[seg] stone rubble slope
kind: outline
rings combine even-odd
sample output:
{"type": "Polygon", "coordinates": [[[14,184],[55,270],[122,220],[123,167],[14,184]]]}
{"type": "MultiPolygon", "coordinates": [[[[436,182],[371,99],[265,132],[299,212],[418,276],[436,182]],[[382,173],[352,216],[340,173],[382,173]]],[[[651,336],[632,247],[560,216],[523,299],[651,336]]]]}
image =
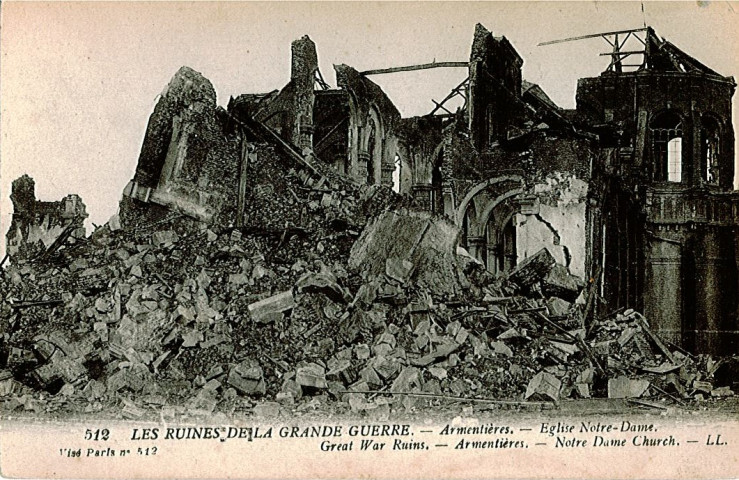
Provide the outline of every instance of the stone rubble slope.
{"type": "MultiPolygon", "coordinates": [[[[585,324],[583,311],[591,291],[544,249],[526,260],[506,276],[494,276],[457,246],[460,231],[449,219],[408,209],[409,202],[384,187],[348,187],[341,190],[312,189],[308,183],[300,192],[308,215],[299,228],[265,229],[210,225],[173,213],[159,221],[122,228],[115,220],[98,229],[85,241],[64,245],[35,258],[13,262],[0,277],[2,345],[0,360],[0,404],[4,416],[29,412],[53,416],[92,413],[131,418],[320,412],[380,415],[469,400],[494,408],[542,407],[570,398],[623,397],[644,407],[662,409],[732,395],[736,358],[715,360],[707,356],[694,356],[668,345],[650,331],[648,321],[636,311],[616,312],[585,324]]],[[[293,170],[286,176],[299,183],[308,180],[293,170]]]]}

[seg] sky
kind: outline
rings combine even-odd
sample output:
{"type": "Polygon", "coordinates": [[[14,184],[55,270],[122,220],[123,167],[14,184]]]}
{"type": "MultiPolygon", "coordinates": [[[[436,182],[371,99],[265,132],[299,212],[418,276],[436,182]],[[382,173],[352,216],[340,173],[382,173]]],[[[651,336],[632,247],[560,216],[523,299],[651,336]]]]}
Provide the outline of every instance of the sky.
{"type": "MultiPolygon", "coordinates": [[[[317,45],[320,69],[329,84],[336,86],[332,64],[348,64],[360,70],[442,61],[467,61],[475,24],[482,23],[497,36],[506,36],[524,59],[523,78],[540,85],[560,107],[574,108],[577,78],[598,75],[608,64],[607,57],[598,56],[611,48],[600,38],[540,47],[540,42],[568,37],[651,25],[659,34],[721,74],[739,77],[739,2],[643,2],[626,1],[612,2],[274,2],[56,2],[46,3],[3,1],[0,7],[0,255],[4,255],[5,237],[13,211],[9,198],[11,181],[25,173],[35,178],[37,199],[53,202],[72,192],[81,195],[90,216],[86,225],[103,224],[116,212],[123,188],[133,176],[148,120],[159,94],[182,64],[196,69],[214,84],[220,105],[227,105],[230,96],[269,91],[283,87],[290,77],[290,41],[308,34],[317,45]]],[[[433,99],[440,100],[467,75],[465,69],[436,69],[372,77],[386,92],[405,117],[430,113],[433,99]]],[[[735,95],[734,113],[739,105],[735,95]]]]}

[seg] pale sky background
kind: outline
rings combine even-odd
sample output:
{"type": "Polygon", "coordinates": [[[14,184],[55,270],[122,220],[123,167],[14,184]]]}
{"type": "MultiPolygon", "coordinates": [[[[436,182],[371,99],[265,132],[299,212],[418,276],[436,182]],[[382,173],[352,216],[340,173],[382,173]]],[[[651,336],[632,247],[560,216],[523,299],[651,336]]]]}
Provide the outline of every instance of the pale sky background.
{"type": "MultiPolygon", "coordinates": [[[[70,192],[79,194],[88,207],[89,223],[103,224],[116,211],[122,190],[134,173],[147,122],[159,94],[179,67],[187,64],[212,81],[218,95],[218,103],[225,106],[232,95],[269,91],[283,87],[289,78],[291,41],[308,33],[317,45],[320,67],[325,79],[335,87],[333,64],[345,63],[361,70],[439,61],[467,61],[475,24],[479,21],[496,35],[506,35],[524,59],[523,78],[540,85],[562,108],[574,108],[577,78],[598,75],[608,64],[608,59],[597,55],[611,49],[602,38],[537,48],[538,42],[580,35],[652,25],[658,33],[721,74],[739,76],[739,2],[644,2],[644,15],[640,2],[570,2],[314,3],[160,2],[156,3],[58,2],[12,2],[2,1],[0,16],[0,255],[4,255],[6,234],[13,208],[9,198],[11,181],[26,172],[35,179],[37,199],[58,200],[70,192]]],[[[440,100],[467,75],[464,69],[439,69],[373,77],[405,116],[425,114],[433,107],[430,98],[440,100]]]]}

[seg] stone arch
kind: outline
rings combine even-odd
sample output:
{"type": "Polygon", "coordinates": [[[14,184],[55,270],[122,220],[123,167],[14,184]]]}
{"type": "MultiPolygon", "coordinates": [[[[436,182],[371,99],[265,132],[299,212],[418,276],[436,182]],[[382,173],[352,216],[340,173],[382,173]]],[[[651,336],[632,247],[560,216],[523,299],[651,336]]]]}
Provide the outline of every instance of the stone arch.
{"type": "Polygon", "coordinates": [[[517,188],[508,191],[498,196],[489,202],[482,210],[480,214],[479,214],[475,223],[476,230],[473,232],[477,236],[483,236],[485,233],[485,228],[492,213],[501,203],[524,192],[523,188],[517,188]]]}
{"type": "Polygon", "coordinates": [[[398,143],[394,157],[393,186],[394,190],[402,195],[410,192],[413,181],[413,160],[406,145],[402,143],[398,143]],[[397,181],[397,189],[395,188],[397,181]]]}
{"type": "Polygon", "coordinates": [[[399,140],[396,149],[396,153],[400,159],[401,163],[401,184],[409,190],[416,183],[415,164],[415,160],[412,152],[409,146],[406,142],[399,140]]]}
{"type": "Polygon", "coordinates": [[[469,228],[470,224],[474,223],[477,217],[476,205],[472,202],[466,212],[464,216],[460,227],[462,231],[461,243],[464,248],[468,249],[469,228]]]}
{"type": "Polygon", "coordinates": [[[454,220],[457,225],[461,225],[462,219],[469,204],[474,197],[489,186],[507,181],[516,181],[523,184],[523,178],[519,175],[508,175],[504,176],[494,177],[480,183],[471,188],[469,192],[464,196],[456,211],[454,220]]]}
{"type": "MultiPolygon", "coordinates": [[[[505,206],[511,212],[504,212],[509,221],[518,208],[511,205],[509,200],[524,192],[522,188],[514,188],[484,202],[477,202],[479,195],[475,196],[472,201],[468,202],[461,225],[465,231],[465,242],[471,255],[484,263],[488,269],[495,272],[499,271],[498,264],[498,258],[495,253],[491,254],[495,261],[491,262],[489,251],[494,251],[500,242],[500,234],[497,230],[502,229],[503,225],[496,225],[496,232],[488,232],[488,224],[494,212],[505,206]]],[[[516,264],[514,259],[512,264],[516,264]]]]}
{"type": "Polygon", "coordinates": [[[497,273],[504,273],[513,269],[517,263],[517,227],[515,219],[519,209],[513,206],[508,202],[501,202],[496,207],[486,221],[485,232],[486,249],[484,253],[484,262],[488,270],[497,273]],[[491,221],[493,216],[498,217],[497,213],[502,210],[503,215],[496,219],[495,226],[491,221]]]}

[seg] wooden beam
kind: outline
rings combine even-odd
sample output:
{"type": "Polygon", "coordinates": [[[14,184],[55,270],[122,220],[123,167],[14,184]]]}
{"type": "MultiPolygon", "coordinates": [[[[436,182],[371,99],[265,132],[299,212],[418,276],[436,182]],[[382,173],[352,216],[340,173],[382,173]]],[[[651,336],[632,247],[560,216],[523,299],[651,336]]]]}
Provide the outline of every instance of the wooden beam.
{"type": "Polygon", "coordinates": [[[248,179],[248,163],[249,159],[248,144],[245,133],[242,128],[241,137],[241,155],[239,173],[239,183],[237,204],[236,227],[242,227],[244,223],[244,214],[246,199],[246,194],[248,179]]]}
{"type": "Polygon", "coordinates": [[[408,66],[395,67],[383,69],[367,70],[368,71],[359,72],[363,75],[371,75],[411,71],[435,68],[467,68],[470,64],[467,62],[433,62],[431,63],[408,66]]]}
{"type": "Polygon", "coordinates": [[[440,103],[432,99],[432,102],[435,104],[437,108],[440,108],[450,114],[454,114],[450,111],[440,103]]]}
{"type": "Polygon", "coordinates": [[[648,27],[647,28],[631,29],[616,31],[599,33],[568,38],[550,41],[539,43],[538,46],[542,46],[555,44],[585,39],[602,37],[608,35],[613,35],[625,33],[632,33],[637,32],[646,31],[648,27]]]}
{"type": "Polygon", "coordinates": [[[341,126],[349,120],[349,117],[344,117],[335,125],[330,129],[328,133],[317,142],[314,146],[314,151],[319,152],[321,147],[326,140],[341,126]]]}
{"type": "MultiPolygon", "coordinates": [[[[460,92],[460,89],[465,88],[468,81],[470,77],[466,77],[460,84],[453,88],[449,94],[439,103],[433,100],[432,100],[436,105],[429,115],[434,115],[439,108],[445,104],[445,102],[458,95],[462,96],[465,100],[465,106],[467,102],[467,95],[460,92]]],[[[448,111],[445,107],[444,110],[448,111]]]]}
{"type": "Polygon", "coordinates": [[[646,52],[643,50],[639,51],[620,51],[616,52],[600,53],[599,56],[604,56],[623,55],[639,54],[643,54],[646,52]]]}

